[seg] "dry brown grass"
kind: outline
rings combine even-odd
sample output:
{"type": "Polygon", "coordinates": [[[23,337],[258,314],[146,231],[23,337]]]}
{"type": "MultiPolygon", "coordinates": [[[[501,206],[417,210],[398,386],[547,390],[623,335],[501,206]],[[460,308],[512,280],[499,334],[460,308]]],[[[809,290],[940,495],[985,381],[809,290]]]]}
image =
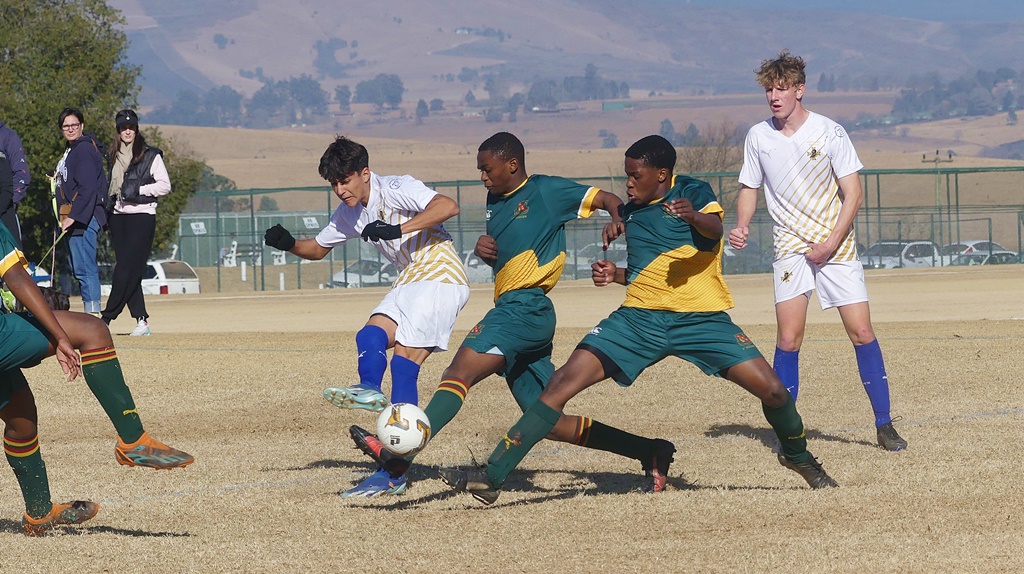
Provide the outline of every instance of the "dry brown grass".
{"type": "MultiPolygon", "coordinates": [[[[27,372],[40,406],[41,440],[56,500],[85,497],[102,502],[101,514],[82,528],[41,539],[26,539],[17,531],[21,505],[12,473],[0,471],[0,540],[4,572],[643,572],[1020,572],[1024,524],[1016,508],[1024,498],[1020,470],[1024,454],[1019,430],[1024,412],[1021,341],[1024,334],[1023,265],[989,269],[888,271],[869,274],[873,313],[892,382],[894,413],[911,448],[898,454],[875,448],[870,409],[858,382],[852,350],[835,313],[822,313],[812,301],[800,401],[812,451],[842,486],[838,490],[817,493],[774,461],[773,440],[756,401],[725,381],[704,376],[691,366],[673,359],[652,367],[628,390],[603,382],[572,401],[569,409],[640,433],[667,437],[680,447],[668,492],[643,496],[639,465],[608,454],[543,441],[524,462],[494,507],[482,507],[469,496],[452,494],[430,472],[431,465],[468,462],[470,449],[483,459],[518,413],[501,381],[492,377],[474,390],[460,415],[419,459],[412,489],[404,496],[352,502],[336,496],[373,469],[342,435],[349,424],[371,424],[370,414],[335,410],[319,396],[323,386],[351,383],[356,375],[353,337],[383,289],[152,297],[153,337],[116,337],[120,358],[147,427],[159,438],[193,453],[198,461],[186,470],[164,472],[118,467],[112,454],[114,432],[83,382],[63,384],[53,360],[27,372]]],[[[623,291],[568,281],[552,292],[560,319],[555,358],[560,365],[582,335],[621,301],[623,291]]],[[[738,305],[732,315],[767,354],[774,338],[770,280],[763,275],[729,278],[738,305]]],[[[454,344],[491,305],[490,291],[477,288],[459,321],[454,344]]],[[[430,358],[421,375],[421,393],[427,399],[452,353],[430,358]]],[[[130,318],[113,323],[115,334],[130,331],[130,318]]]]}

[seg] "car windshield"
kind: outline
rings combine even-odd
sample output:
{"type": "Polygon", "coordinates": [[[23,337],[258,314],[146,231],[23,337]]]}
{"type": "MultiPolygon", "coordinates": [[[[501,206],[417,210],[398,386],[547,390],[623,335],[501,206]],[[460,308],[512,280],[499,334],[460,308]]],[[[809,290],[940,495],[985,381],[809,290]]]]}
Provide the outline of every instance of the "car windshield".
{"type": "Polygon", "coordinates": [[[956,255],[962,253],[967,250],[968,246],[963,244],[953,244],[944,246],[941,250],[941,255],[956,255]]]}
{"type": "Polygon", "coordinates": [[[864,252],[863,256],[899,257],[902,251],[903,245],[898,243],[878,243],[873,245],[864,252]]]}
{"type": "Polygon", "coordinates": [[[380,265],[377,262],[369,260],[358,260],[345,268],[346,273],[351,273],[363,275],[376,275],[380,269],[380,265]]]}

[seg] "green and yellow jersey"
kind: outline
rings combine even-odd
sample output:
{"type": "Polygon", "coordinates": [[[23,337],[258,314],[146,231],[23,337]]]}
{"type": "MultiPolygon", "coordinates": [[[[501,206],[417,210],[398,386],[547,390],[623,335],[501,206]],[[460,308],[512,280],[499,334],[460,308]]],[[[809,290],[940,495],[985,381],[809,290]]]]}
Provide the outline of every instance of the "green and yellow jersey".
{"type": "Polygon", "coordinates": [[[705,312],[722,311],[732,308],[734,304],[723,277],[721,269],[722,242],[703,237],[682,219],[671,214],[665,207],[665,202],[678,198],[686,198],[691,202],[695,211],[722,216],[723,210],[710,186],[705,182],[681,175],[674,175],[672,187],[663,199],[641,207],[627,202],[622,209],[628,243],[626,279],[627,285],[625,307],[682,312],[705,312]]]}
{"type": "Polygon", "coordinates": [[[495,265],[495,301],[503,294],[513,290],[541,287],[546,294],[554,287],[564,268],[566,243],[564,225],[573,219],[590,217],[594,212],[593,202],[599,190],[564,178],[542,175],[532,175],[518,188],[502,196],[487,195],[487,234],[494,238],[498,251],[495,265]]]}
{"type": "Polygon", "coordinates": [[[5,226],[0,225],[0,258],[0,277],[15,265],[20,265],[27,268],[28,264],[27,260],[18,247],[17,243],[5,226]]]}

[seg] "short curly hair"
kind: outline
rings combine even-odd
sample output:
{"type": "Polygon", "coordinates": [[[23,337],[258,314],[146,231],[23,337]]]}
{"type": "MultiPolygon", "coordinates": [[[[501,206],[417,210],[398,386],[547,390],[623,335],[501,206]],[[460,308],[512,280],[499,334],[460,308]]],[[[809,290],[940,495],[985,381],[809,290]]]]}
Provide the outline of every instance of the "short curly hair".
{"type": "Polygon", "coordinates": [[[805,63],[803,59],[792,54],[788,50],[784,50],[774,59],[766,59],[762,61],[760,68],[754,70],[756,74],[757,82],[766,89],[778,86],[787,88],[806,84],[805,63]]]}

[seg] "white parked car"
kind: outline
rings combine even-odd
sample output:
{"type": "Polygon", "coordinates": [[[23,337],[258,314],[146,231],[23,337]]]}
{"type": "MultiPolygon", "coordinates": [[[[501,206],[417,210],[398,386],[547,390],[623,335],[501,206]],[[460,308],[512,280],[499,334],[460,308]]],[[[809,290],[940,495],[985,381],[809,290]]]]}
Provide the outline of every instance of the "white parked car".
{"type": "MultiPolygon", "coordinates": [[[[146,295],[175,294],[200,294],[200,281],[195,271],[187,262],[171,259],[149,260],[141,282],[142,291],[146,295]]],[[[108,264],[99,264],[99,271],[101,282],[101,296],[110,296],[113,266],[108,264]]]]}
{"type": "Polygon", "coordinates": [[[1002,251],[1009,251],[1000,244],[987,240],[979,240],[964,240],[956,243],[952,243],[942,247],[940,251],[942,255],[955,256],[964,254],[981,253],[987,254],[1002,251]]]}
{"type": "Polygon", "coordinates": [[[954,257],[950,265],[953,266],[996,265],[1007,264],[1016,264],[1021,262],[1020,256],[1016,253],[1011,251],[1004,250],[1000,251],[976,251],[971,253],[967,253],[954,257]]]}
{"type": "Polygon", "coordinates": [[[575,269],[575,278],[584,279],[590,279],[592,272],[591,264],[599,260],[610,260],[618,267],[625,268],[627,264],[627,248],[624,236],[610,243],[607,251],[603,247],[603,243],[597,242],[588,244],[578,249],[573,253],[567,253],[566,264],[566,272],[571,274],[570,269],[575,269]]]}
{"type": "Polygon", "coordinates": [[[387,260],[380,260],[360,259],[350,263],[341,271],[336,272],[333,276],[330,287],[335,288],[379,286],[387,286],[392,284],[397,278],[398,273],[396,267],[387,260]]]}
{"type": "Polygon", "coordinates": [[[879,241],[863,252],[860,256],[861,261],[865,269],[874,269],[928,267],[935,267],[947,265],[951,258],[940,254],[938,247],[932,241],[879,241]]]}
{"type": "Polygon", "coordinates": [[[194,269],[187,263],[183,261],[170,259],[147,261],[147,268],[141,283],[143,293],[147,295],[170,294],[200,294],[200,281],[194,269]]]}

